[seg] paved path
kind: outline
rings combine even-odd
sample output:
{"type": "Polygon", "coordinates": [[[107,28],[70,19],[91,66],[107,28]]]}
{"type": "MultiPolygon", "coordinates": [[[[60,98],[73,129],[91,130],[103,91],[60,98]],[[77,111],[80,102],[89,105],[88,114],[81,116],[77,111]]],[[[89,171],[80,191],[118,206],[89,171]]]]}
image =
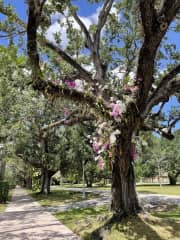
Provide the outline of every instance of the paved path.
{"type": "Polygon", "coordinates": [[[5,213],[0,214],[0,240],[78,240],[81,239],[72,232],[72,231],[62,224],[53,216],[48,212],[46,211],[26,193],[26,191],[20,188],[16,188],[13,193],[12,202],[8,206],[5,213]]]}

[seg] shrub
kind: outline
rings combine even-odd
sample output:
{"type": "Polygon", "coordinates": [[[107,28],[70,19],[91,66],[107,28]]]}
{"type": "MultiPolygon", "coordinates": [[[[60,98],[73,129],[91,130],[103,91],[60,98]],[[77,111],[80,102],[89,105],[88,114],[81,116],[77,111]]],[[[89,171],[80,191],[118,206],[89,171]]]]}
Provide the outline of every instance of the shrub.
{"type": "Polygon", "coordinates": [[[6,202],[8,199],[9,187],[9,183],[8,182],[0,181],[0,203],[6,203],[6,202]]]}

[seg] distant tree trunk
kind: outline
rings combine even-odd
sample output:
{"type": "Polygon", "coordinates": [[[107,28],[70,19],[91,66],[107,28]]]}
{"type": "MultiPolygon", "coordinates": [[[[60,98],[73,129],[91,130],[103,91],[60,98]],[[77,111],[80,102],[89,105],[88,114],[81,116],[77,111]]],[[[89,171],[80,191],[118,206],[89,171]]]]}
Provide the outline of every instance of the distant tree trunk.
{"type": "Polygon", "coordinates": [[[57,171],[49,170],[44,168],[42,171],[42,178],[41,189],[40,193],[45,194],[49,194],[50,192],[50,188],[51,178],[56,172],[57,171]]]}
{"type": "Polygon", "coordinates": [[[170,173],[168,173],[169,183],[171,185],[176,185],[177,181],[177,176],[178,178],[179,173],[174,173],[176,174],[170,173]]]}
{"type": "Polygon", "coordinates": [[[87,187],[92,187],[93,182],[94,178],[93,174],[91,171],[88,175],[85,171],[85,180],[87,187]]]}
{"type": "Polygon", "coordinates": [[[121,218],[121,217],[136,213],[140,211],[142,209],[139,205],[137,196],[135,188],[135,180],[133,164],[132,156],[131,151],[132,144],[131,143],[131,137],[126,137],[126,135],[121,135],[125,138],[123,140],[121,136],[121,138],[117,144],[115,148],[114,154],[114,158],[112,162],[112,198],[111,209],[114,213],[114,217],[118,217],[121,218]]]}
{"type": "Polygon", "coordinates": [[[5,174],[6,162],[2,160],[0,162],[0,181],[3,181],[4,179],[5,174]]]}
{"type": "Polygon", "coordinates": [[[32,177],[27,177],[25,181],[26,182],[26,186],[24,186],[28,189],[32,189],[32,177]]]}

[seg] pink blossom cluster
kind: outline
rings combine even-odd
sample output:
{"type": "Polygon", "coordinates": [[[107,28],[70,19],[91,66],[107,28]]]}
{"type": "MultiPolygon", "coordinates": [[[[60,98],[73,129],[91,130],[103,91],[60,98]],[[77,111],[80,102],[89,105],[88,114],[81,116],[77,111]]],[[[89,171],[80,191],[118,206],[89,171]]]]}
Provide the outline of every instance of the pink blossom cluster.
{"type": "Polygon", "coordinates": [[[94,151],[95,151],[97,154],[100,148],[99,144],[97,142],[93,142],[92,146],[94,151]]]}
{"type": "Polygon", "coordinates": [[[141,76],[140,76],[136,79],[140,82],[144,81],[143,80],[143,77],[141,76]]]}
{"type": "Polygon", "coordinates": [[[110,113],[111,116],[115,118],[113,119],[116,119],[120,116],[122,112],[122,108],[121,108],[120,104],[115,103],[111,103],[110,106],[112,110],[110,113]]]}
{"type": "Polygon", "coordinates": [[[72,88],[76,88],[76,82],[75,81],[71,81],[67,80],[64,82],[68,87],[72,88]]]}
{"type": "Polygon", "coordinates": [[[138,91],[138,87],[136,86],[126,86],[125,89],[125,91],[129,91],[133,94],[137,92],[138,91]]]}
{"type": "Polygon", "coordinates": [[[96,154],[95,161],[97,161],[97,166],[99,170],[103,170],[104,168],[104,164],[105,166],[104,162],[103,157],[100,155],[109,148],[109,144],[108,142],[104,143],[104,144],[100,142],[94,141],[92,145],[93,149],[96,154]]]}
{"type": "Polygon", "coordinates": [[[70,110],[67,108],[65,108],[63,109],[64,117],[66,117],[70,114],[70,110]]]}
{"type": "Polygon", "coordinates": [[[102,157],[100,157],[98,161],[98,164],[97,165],[99,170],[103,170],[104,169],[104,165],[105,165],[102,157]]]}
{"type": "Polygon", "coordinates": [[[94,141],[92,145],[94,152],[98,154],[100,150],[100,152],[106,151],[109,147],[109,143],[107,142],[102,145],[102,142],[101,144],[95,141],[95,143],[94,141]]]}

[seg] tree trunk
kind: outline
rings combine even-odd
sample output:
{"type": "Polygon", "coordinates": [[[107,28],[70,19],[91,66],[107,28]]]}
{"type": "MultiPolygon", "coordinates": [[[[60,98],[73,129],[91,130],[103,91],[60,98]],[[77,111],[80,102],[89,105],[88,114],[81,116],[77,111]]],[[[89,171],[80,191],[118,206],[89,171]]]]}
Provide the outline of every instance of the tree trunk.
{"type": "Polygon", "coordinates": [[[176,185],[177,179],[175,175],[168,173],[168,176],[170,185],[176,185]]]}
{"type": "Polygon", "coordinates": [[[94,177],[92,172],[91,171],[88,175],[85,171],[85,178],[86,186],[88,187],[92,187],[94,177]]]}
{"type": "Polygon", "coordinates": [[[142,209],[139,205],[137,196],[135,188],[135,180],[133,164],[133,160],[131,152],[131,139],[121,139],[117,145],[116,145],[114,153],[114,158],[112,162],[112,198],[111,209],[114,213],[115,218],[116,217],[121,217],[137,213],[142,209]]]}
{"type": "Polygon", "coordinates": [[[0,160],[0,181],[3,181],[4,179],[5,174],[6,162],[4,160],[0,160]]]}
{"type": "Polygon", "coordinates": [[[45,194],[49,194],[50,192],[50,188],[51,178],[56,172],[56,171],[45,169],[43,169],[42,174],[42,180],[41,189],[40,193],[45,194]]]}
{"type": "Polygon", "coordinates": [[[32,177],[27,177],[26,180],[26,188],[28,189],[32,189],[32,177]]]}

